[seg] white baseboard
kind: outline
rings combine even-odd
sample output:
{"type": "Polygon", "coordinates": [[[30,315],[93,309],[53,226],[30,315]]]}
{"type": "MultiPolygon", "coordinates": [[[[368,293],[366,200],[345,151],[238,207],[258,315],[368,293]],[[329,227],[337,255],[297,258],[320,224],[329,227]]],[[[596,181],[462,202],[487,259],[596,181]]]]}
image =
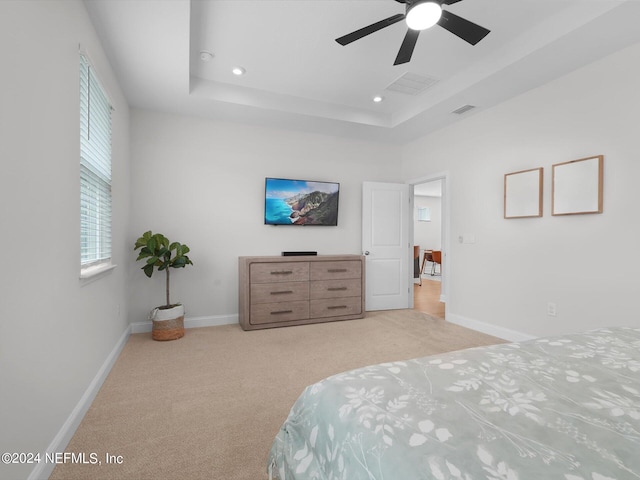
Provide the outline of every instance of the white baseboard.
{"type": "Polygon", "coordinates": [[[513,342],[524,341],[535,339],[537,337],[503,327],[491,324],[459,315],[446,312],[446,320],[452,323],[503,339],[513,342]]]}
{"type": "MultiPolygon", "coordinates": [[[[70,441],[101,387],[114,364],[127,341],[131,332],[130,326],[125,330],[93,379],[78,403],[69,416],[46,450],[46,453],[50,453],[63,452],[70,441]]],[[[47,462],[39,462],[29,475],[28,480],[34,480],[47,479],[51,474],[55,467],[55,463],[47,462]]]]}
{"type": "MultiPolygon", "coordinates": [[[[229,315],[220,315],[196,317],[185,317],[184,324],[185,328],[193,328],[225,325],[230,324],[238,324],[238,314],[231,314],[229,315]]],[[[131,323],[131,333],[147,333],[152,331],[152,321],[147,321],[143,322],[131,323]]]]}

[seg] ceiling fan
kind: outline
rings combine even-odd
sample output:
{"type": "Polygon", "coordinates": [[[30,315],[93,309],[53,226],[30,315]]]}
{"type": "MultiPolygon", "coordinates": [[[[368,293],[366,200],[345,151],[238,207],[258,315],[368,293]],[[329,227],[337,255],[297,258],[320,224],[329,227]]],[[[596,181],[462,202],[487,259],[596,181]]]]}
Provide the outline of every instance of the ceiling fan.
{"type": "Polygon", "coordinates": [[[397,14],[343,36],[336,39],[339,44],[344,46],[384,28],[406,19],[408,29],[397,56],[393,65],[397,65],[409,62],[413,53],[420,31],[437,24],[474,46],[491,31],[483,27],[443,9],[441,5],[451,5],[463,0],[395,0],[396,2],[406,4],[406,14],[397,14]]]}

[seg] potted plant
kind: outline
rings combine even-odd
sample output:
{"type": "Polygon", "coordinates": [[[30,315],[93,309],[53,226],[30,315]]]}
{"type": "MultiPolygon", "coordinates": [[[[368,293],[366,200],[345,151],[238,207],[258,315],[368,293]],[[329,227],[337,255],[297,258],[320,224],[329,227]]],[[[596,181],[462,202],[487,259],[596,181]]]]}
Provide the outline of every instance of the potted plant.
{"type": "Polygon", "coordinates": [[[170,268],[183,268],[187,265],[194,265],[187,255],[190,250],[188,246],[177,242],[170,243],[167,237],[159,233],[153,234],[152,231],[148,231],[135,241],[134,251],[141,249],[136,261],[147,259],[142,269],[147,277],[151,277],[155,269],[166,272],[166,304],[153,309],[149,315],[153,323],[152,338],[156,340],[174,340],[184,336],[184,307],[181,303],[172,304],[170,300],[170,268]]]}

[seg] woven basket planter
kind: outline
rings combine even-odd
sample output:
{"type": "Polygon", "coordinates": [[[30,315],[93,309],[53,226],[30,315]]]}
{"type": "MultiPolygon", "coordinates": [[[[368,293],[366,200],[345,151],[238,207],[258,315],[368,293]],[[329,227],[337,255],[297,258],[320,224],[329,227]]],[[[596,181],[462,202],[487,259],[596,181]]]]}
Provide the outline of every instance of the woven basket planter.
{"type": "Polygon", "coordinates": [[[157,308],[152,311],[150,315],[153,324],[152,331],[152,339],[160,341],[174,340],[183,337],[185,332],[184,327],[184,308],[181,304],[169,309],[163,309],[157,308]]]}

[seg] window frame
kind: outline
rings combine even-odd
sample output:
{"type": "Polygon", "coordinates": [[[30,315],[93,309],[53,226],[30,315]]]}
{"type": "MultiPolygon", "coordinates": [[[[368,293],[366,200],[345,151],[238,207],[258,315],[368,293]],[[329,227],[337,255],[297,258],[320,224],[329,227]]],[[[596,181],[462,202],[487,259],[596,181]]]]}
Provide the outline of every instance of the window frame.
{"type": "Polygon", "coordinates": [[[80,226],[80,279],[87,279],[113,269],[111,240],[112,236],[112,130],[113,124],[112,117],[113,107],[109,96],[103,87],[88,55],[81,51],[79,60],[80,74],[80,133],[79,146],[80,226]]]}

